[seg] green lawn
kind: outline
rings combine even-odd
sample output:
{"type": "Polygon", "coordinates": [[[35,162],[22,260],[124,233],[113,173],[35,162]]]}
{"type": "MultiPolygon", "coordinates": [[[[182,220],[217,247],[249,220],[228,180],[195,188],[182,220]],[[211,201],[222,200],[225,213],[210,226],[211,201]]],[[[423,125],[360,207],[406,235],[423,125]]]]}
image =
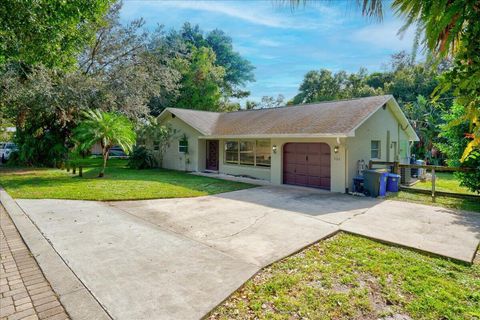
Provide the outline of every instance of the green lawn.
{"type": "MultiPolygon", "coordinates": [[[[402,191],[389,195],[388,198],[394,200],[413,202],[431,205],[441,206],[449,208],[456,209],[480,212],[480,200],[464,199],[442,196],[437,196],[435,202],[433,202],[431,196],[426,194],[416,193],[413,191],[416,189],[431,190],[431,181],[426,181],[422,182],[420,181],[411,187],[412,192],[402,191]]],[[[440,191],[473,195],[475,194],[464,187],[460,186],[460,181],[451,173],[441,172],[436,174],[436,190],[440,191]]]]}
{"type": "Polygon", "coordinates": [[[97,178],[101,161],[100,159],[81,160],[84,167],[84,177],[79,177],[60,169],[4,168],[0,169],[0,183],[12,197],[37,199],[42,198],[65,199],[104,200],[125,200],[163,198],[190,197],[207,195],[254,187],[248,184],[192,175],[187,173],[175,171],[159,169],[139,170],[126,168],[127,160],[110,159],[106,171],[105,178],[97,178]]]}
{"type": "Polygon", "coordinates": [[[212,312],[209,319],[377,319],[395,315],[407,315],[415,319],[480,319],[480,266],[478,256],[475,264],[471,266],[450,261],[442,258],[432,257],[407,249],[385,245],[362,237],[341,233],[333,237],[312,246],[297,254],[287,258],[266,268],[256,275],[221,305],[212,312]]]}
{"type": "Polygon", "coordinates": [[[480,212],[480,202],[478,201],[466,199],[460,199],[451,197],[437,196],[435,202],[432,201],[432,197],[430,195],[408,192],[400,191],[400,192],[387,196],[388,199],[395,200],[411,202],[419,203],[429,205],[440,206],[448,208],[463,210],[478,212],[480,212]]]}
{"type": "MultiPolygon", "coordinates": [[[[455,177],[453,173],[445,172],[436,172],[436,178],[435,189],[438,191],[450,192],[454,193],[475,194],[467,189],[466,187],[460,186],[460,181],[455,177]]],[[[431,190],[432,186],[431,181],[423,181],[425,182],[420,181],[411,187],[417,189],[422,189],[431,190]]]]}

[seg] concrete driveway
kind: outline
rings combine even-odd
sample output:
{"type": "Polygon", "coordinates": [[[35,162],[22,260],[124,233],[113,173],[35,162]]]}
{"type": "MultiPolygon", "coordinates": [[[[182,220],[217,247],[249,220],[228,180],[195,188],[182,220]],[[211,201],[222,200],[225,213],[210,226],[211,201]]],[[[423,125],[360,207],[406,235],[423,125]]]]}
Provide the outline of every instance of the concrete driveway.
{"type": "Polygon", "coordinates": [[[480,215],[456,213],[445,209],[388,201],[380,201],[301,188],[262,187],[211,196],[181,199],[110,202],[55,200],[16,200],[79,278],[114,319],[199,319],[232,293],[262,267],[297,251],[342,229],[375,238],[417,248],[462,260],[471,261],[480,240],[480,215]]]}

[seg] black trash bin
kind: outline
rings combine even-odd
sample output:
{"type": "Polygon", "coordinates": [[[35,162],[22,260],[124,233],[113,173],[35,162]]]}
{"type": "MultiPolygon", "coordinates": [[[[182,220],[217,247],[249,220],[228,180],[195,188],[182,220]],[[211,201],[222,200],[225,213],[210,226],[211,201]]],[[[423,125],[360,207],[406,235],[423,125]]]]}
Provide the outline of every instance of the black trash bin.
{"type": "Polygon", "coordinates": [[[357,176],[353,178],[353,192],[356,193],[364,193],[364,177],[362,176],[357,176]]]}

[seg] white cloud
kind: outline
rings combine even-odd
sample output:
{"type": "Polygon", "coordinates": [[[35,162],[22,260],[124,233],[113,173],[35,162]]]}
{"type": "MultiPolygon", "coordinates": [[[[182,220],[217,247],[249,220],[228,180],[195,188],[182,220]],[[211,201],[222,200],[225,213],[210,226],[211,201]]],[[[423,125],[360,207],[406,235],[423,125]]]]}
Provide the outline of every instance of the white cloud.
{"type": "Polygon", "coordinates": [[[398,35],[398,32],[402,26],[401,21],[392,21],[389,22],[374,24],[366,26],[352,33],[350,39],[355,42],[366,43],[376,48],[387,49],[391,49],[396,51],[403,50],[411,50],[415,35],[414,29],[410,28],[402,35],[398,35]]]}
{"type": "Polygon", "coordinates": [[[258,41],[257,39],[257,44],[262,45],[260,46],[273,47],[279,47],[283,45],[283,43],[279,41],[276,41],[272,39],[259,39],[258,41]]]}
{"type": "Polygon", "coordinates": [[[279,59],[279,56],[275,55],[265,54],[261,54],[256,57],[266,60],[274,60],[279,59]]]}
{"type": "Polygon", "coordinates": [[[158,8],[164,8],[202,11],[214,13],[249,22],[253,24],[276,28],[295,29],[312,29],[321,27],[325,28],[334,23],[332,16],[332,12],[331,8],[323,10],[316,9],[321,13],[329,17],[322,17],[318,16],[313,19],[300,19],[296,13],[301,14],[303,11],[294,12],[287,8],[275,7],[271,2],[267,1],[252,2],[250,1],[242,2],[228,1],[230,2],[208,1],[148,1],[147,3],[158,8]]]}

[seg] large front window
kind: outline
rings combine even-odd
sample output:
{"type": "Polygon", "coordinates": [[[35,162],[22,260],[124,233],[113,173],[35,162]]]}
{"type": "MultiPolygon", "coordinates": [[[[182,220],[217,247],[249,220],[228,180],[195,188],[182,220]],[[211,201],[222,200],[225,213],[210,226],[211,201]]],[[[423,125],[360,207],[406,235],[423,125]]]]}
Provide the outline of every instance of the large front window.
{"type": "Polygon", "coordinates": [[[254,166],[266,167],[270,167],[271,159],[270,144],[270,140],[232,140],[225,142],[225,157],[224,162],[227,164],[232,164],[254,166]]]}
{"type": "Polygon", "coordinates": [[[257,166],[261,166],[270,167],[271,161],[271,152],[270,141],[268,140],[258,140],[256,141],[255,158],[255,165],[257,166]]]}
{"type": "Polygon", "coordinates": [[[239,160],[239,155],[238,150],[239,152],[238,145],[238,141],[229,141],[225,142],[225,163],[238,164],[239,160]]]}
{"type": "Polygon", "coordinates": [[[243,165],[254,165],[254,159],[255,161],[254,152],[254,141],[239,141],[240,148],[239,153],[240,151],[240,164],[243,165]]]}

